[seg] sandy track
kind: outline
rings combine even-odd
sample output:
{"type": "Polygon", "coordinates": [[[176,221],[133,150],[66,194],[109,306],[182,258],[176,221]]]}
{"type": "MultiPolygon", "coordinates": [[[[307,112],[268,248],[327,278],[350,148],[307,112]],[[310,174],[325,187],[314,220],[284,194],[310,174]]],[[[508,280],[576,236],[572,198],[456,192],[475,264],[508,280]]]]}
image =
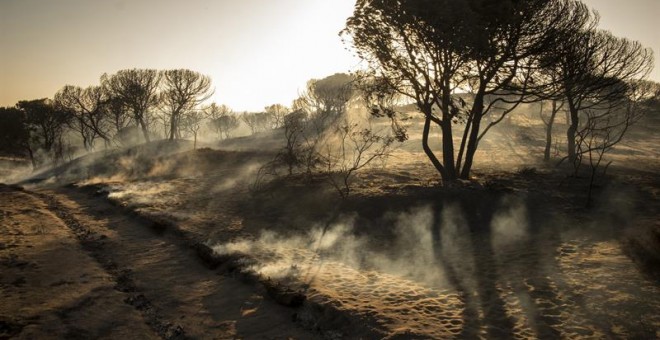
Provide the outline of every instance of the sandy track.
{"type": "Polygon", "coordinates": [[[136,337],[148,339],[159,337],[146,324],[138,311],[123,302],[126,295],[114,289],[115,283],[112,276],[82,248],[72,231],[52,212],[44,202],[29,194],[4,187],[0,189],[0,292],[2,299],[0,306],[0,338],[15,337],[19,339],[75,338],[125,338],[136,337]]]}
{"type": "Polygon", "coordinates": [[[314,337],[291,322],[294,311],[267,299],[255,288],[209,270],[196,258],[193,251],[173,235],[161,234],[125,214],[102,198],[94,198],[72,189],[59,189],[55,191],[40,190],[33,193],[3,190],[0,201],[3,216],[1,249],[3,270],[1,282],[3,302],[0,313],[3,322],[2,335],[16,335],[25,338],[41,338],[48,334],[55,337],[116,338],[307,338],[314,337]],[[30,205],[37,209],[26,209],[30,205]]]}

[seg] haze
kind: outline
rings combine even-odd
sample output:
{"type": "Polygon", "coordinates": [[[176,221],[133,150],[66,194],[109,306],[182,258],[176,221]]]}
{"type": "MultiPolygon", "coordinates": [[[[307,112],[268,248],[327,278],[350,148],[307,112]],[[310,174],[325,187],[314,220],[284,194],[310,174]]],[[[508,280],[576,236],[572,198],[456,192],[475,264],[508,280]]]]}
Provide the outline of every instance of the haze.
{"type": "MultiPolygon", "coordinates": [[[[216,90],[211,100],[228,105],[236,110],[261,110],[264,106],[276,103],[289,104],[304,87],[307,80],[358,68],[359,61],[348,51],[338,35],[351,11],[355,0],[277,0],[215,1],[195,0],[183,2],[170,0],[160,1],[145,0],[135,1],[67,0],[52,1],[33,0],[3,0],[0,4],[0,93],[0,106],[13,106],[18,100],[50,97],[66,83],[85,87],[97,83],[101,74],[129,68],[188,68],[211,76],[216,90]]],[[[601,27],[612,30],[615,34],[637,40],[660,54],[659,36],[654,21],[660,10],[657,0],[618,1],[614,0],[585,0],[587,4],[599,11],[602,17],[601,27]]],[[[660,82],[660,67],[656,66],[650,78],[660,82]]]]}
{"type": "Polygon", "coordinates": [[[656,23],[660,1],[569,0],[358,0],[315,0],[15,0],[0,1],[0,339],[660,339],[660,67],[647,79],[654,65],[652,49],[659,53],[656,23]],[[354,51],[348,50],[338,33],[343,30],[354,51]]]}

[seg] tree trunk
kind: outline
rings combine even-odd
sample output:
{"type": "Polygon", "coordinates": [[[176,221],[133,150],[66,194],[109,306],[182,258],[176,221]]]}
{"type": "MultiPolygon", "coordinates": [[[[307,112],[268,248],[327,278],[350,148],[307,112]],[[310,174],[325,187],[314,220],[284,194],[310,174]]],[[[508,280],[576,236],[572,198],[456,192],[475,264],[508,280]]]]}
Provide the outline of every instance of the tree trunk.
{"type": "Polygon", "coordinates": [[[441,176],[442,181],[446,184],[451,181],[443,166],[437,158],[429,146],[428,141],[430,131],[431,121],[429,115],[425,115],[424,130],[423,128],[422,143],[423,149],[425,153],[441,176]]]}
{"type": "Polygon", "coordinates": [[[26,148],[28,152],[29,157],[32,165],[33,171],[37,169],[37,166],[36,161],[34,157],[34,154],[31,147],[28,145],[26,148]]]}
{"type": "Polygon", "coordinates": [[[142,117],[138,117],[137,120],[140,126],[143,133],[144,138],[147,143],[150,142],[150,139],[147,127],[145,121],[144,123],[144,119],[142,117]]]}
{"type": "Polygon", "coordinates": [[[466,144],[472,124],[472,118],[473,117],[469,116],[466,123],[463,133],[460,146],[459,151],[457,158],[455,169],[460,170],[462,166],[462,162],[466,144]]]}
{"type": "Polygon", "coordinates": [[[477,93],[471,114],[472,118],[472,124],[465,156],[465,160],[460,176],[463,179],[469,179],[474,156],[477,149],[480,129],[480,125],[484,109],[483,105],[484,97],[483,93],[477,93]]]}
{"type": "Polygon", "coordinates": [[[451,119],[447,118],[448,119],[444,119],[441,125],[442,132],[443,150],[443,159],[444,163],[445,171],[448,177],[452,181],[456,179],[456,170],[454,164],[454,148],[453,141],[452,124],[451,119]]]}
{"type": "Polygon", "coordinates": [[[544,153],[544,159],[547,163],[550,161],[550,157],[552,144],[552,134],[553,126],[556,115],[559,110],[557,108],[557,104],[556,100],[552,100],[552,110],[551,115],[547,123],[546,128],[546,143],[544,153]]]}
{"type": "Polygon", "coordinates": [[[446,174],[451,181],[456,180],[456,171],[454,153],[454,146],[452,126],[450,85],[448,80],[446,80],[442,92],[442,107],[441,107],[443,119],[441,123],[442,137],[443,160],[446,174]]]}
{"type": "Polygon", "coordinates": [[[569,126],[567,130],[567,146],[568,158],[569,162],[574,163],[577,157],[576,150],[576,135],[579,122],[579,117],[578,113],[577,108],[571,99],[568,99],[569,108],[570,114],[570,122],[569,126]]]}
{"type": "Polygon", "coordinates": [[[173,113],[170,118],[170,129],[169,140],[174,140],[176,127],[177,126],[176,119],[176,114],[173,113]]]}

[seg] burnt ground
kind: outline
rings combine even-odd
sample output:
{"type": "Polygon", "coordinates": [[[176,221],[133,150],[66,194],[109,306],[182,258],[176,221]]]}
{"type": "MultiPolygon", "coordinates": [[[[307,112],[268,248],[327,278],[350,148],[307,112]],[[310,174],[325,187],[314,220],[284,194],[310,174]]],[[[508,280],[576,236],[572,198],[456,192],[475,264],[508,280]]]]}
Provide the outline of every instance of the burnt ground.
{"type": "Polygon", "coordinates": [[[0,306],[0,338],[40,338],[164,338],[169,339],[204,338],[311,338],[310,333],[294,325],[292,319],[294,311],[270,300],[256,287],[211,270],[195,256],[195,251],[177,237],[155,229],[99,197],[95,197],[73,190],[49,190],[29,191],[3,186],[0,190],[1,217],[0,246],[2,273],[0,284],[3,302],[0,306]]]}
{"type": "Polygon", "coordinates": [[[446,189],[437,185],[437,176],[420,155],[403,150],[384,168],[371,169],[360,174],[348,199],[342,201],[327,183],[299,178],[277,180],[255,192],[252,183],[256,169],[273,155],[255,151],[185,150],[174,148],[154,155],[157,145],[87,158],[38,174],[21,187],[1,186],[0,254],[2,262],[0,321],[0,337],[35,338],[290,338],[653,338],[659,336],[660,283],[659,179],[657,156],[647,140],[626,144],[623,152],[613,154],[618,161],[596,185],[593,204],[586,206],[586,177],[567,176],[570,171],[529,161],[528,150],[484,144],[480,161],[493,166],[476,168],[473,180],[446,189]]]}

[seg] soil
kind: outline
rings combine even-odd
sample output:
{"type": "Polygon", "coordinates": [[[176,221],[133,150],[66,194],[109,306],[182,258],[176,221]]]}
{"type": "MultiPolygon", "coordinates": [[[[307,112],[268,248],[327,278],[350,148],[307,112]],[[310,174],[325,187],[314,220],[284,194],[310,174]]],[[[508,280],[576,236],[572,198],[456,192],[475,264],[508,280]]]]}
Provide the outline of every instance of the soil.
{"type": "Polygon", "coordinates": [[[70,189],[25,191],[3,185],[0,189],[0,210],[2,218],[0,237],[2,274],[0,280],[3,302],[0,306],[0,338],[42,339],[47,338],[139,338],[143,339],[158,338],[176,339],[193,338],[312,338],[311,334],[293,323],[293,311],[265,297],[259,290],[236,279],[210,270],[195,255],[190,247],[171,235],[154,230],[101,197],[96,197],[70,189]]]}
{"type": "Polygon", "coordinates": [[[356,177],[349,198],[342,200],[328,183],[308,178],[286,177],[256,188],[253,181],[261,165],[272,158],[272,152],[248,148],[249,137],[234,141],[239,150],[193,149],[187,143],[170,144],[154,143],[125,151],[101,152],[31,176],[19,186],[0,185],[0,295],[0,338],[330,338],[385,338],[389,339],[428,338],[540,338],[660,338],[660,200],[660,162],[653,137],[633,139],[612,155],[618,161],[598,180],[591,205],[586,206],[586,177],[567,176],[567,169],[543,166],[534,156],[540,145],[520,146],[515,139],[538,140],[537,129],[520,128],[514,132],[493,132],[494,139],[481,145],[473,178],[450,187],[439,187],[437,175],[411,141],[396,151],[385,167],[367,169],[356,177]]]}

